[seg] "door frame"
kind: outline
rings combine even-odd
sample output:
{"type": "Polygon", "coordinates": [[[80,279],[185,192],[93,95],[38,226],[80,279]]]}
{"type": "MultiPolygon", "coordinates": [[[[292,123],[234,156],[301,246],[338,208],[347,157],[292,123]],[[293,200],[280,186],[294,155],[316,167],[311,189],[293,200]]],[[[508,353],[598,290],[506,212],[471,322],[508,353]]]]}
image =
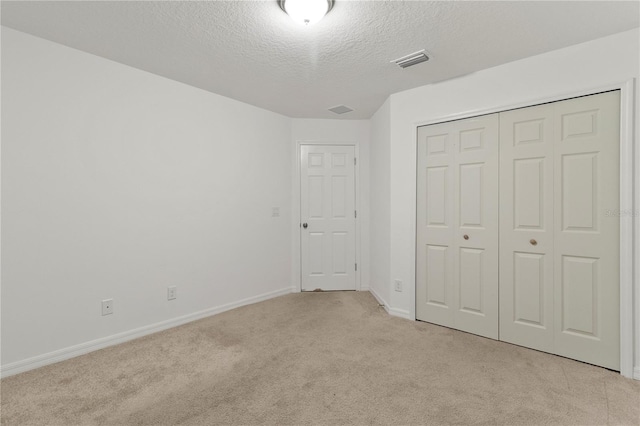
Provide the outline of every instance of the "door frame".
{"type": "MultiPolygon", "coordinates": [[[[417,153],[417,135],[418,127],[490,114],[578,97],[592,95],[607,91],[620,90],[620,264],[620,375],[640,380],[640,366],[634,367],[634,353],[640,357],[640,206],[640,146],[634,151],[634,115],[636,79],[632,78],[626,81],[592,87],[582,90],[510,104],[504,104],[490,108],[474,110],[413,123],[415,149],[417,153]],[[634,171],[634,162],[639,169],[634,171]]],[[[416,320],[416,271],[414,266],[410,282],[414,285],[413,291],[409,290],[413,301],[409,315],[411,320],[416,320]]],[[[413,250],[414,265],[417,265],[416,250],[417,211],[414,207],[411,224],[414,241],[413,250]]],[[[413,175],[417,177],[417,155],[413,175]]]]}
{"type": "Polygon", "coordinates": [[[354,154],[356,159],[356,163],[354,172],[355,186],[355,208],[359,215],[355,219],[355,258],[358,268],[355,272],[355,287],[356,291],[367,290],[361,286],[361,272],[363,266],[360,257],[361,249],[360,245],[361,239],[361,231],[360,226],[361,222],[360,193],[360,165],[359,144],[356,142],[305,140],[297,140],[295,148],[295,159],[296,169],[293,181],[293,190],[292,197],[293,201],[292,224],[292,285],[295,292],[302,292],[301,243],[301,225],[302,221],[301,214],[301,147],[305,145],[338,146],[347,146],[354,147],[354,154]]]}

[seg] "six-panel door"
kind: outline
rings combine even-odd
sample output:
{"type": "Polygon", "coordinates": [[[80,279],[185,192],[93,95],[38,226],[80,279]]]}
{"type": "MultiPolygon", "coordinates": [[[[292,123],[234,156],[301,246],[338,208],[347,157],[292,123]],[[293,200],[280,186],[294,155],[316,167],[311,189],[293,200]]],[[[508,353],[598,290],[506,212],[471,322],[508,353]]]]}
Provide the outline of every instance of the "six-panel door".
{"type": "Polygon", "coordinates": [[[619,90],[480,117],[418,128],[416,291],[416,318],[494,338],[487,324],[500,313],[499,338],[505,341],[565,356],[614,369],[619,369],[619,180],[619,90]],[[499,304],[485,297],[498,287],[498,279],[492,279],[491,264],[485,262],[499,248],[499,304]],[[498,191],[500,195],[499,245],[491,240],[498,237],[498,230],[490,225],[498,218],[487,206],[497,207],[498,191]],[[495,174],[499,167],[492,160],[497,149],[500,145],[499,185],[495,174]],[[493,138],[491,120],[499,121],[500,133],[493,138]]]}
{"type": "Polygon", "coordinates": [[[500,114],[500,283],[500,340],[553,353],[554,313],[553,305],[554,297],[554,258],[553,254],[554,242],[554,169],[553,165],[554,105],[549,104],[505,112],[500,114]]]}
{"type": "Polygon", "coordinates": [[[301,145],[301,259],[302,291],[325,290],[356,290],[355,260],[355,181],[354,146],[314,145],[301,145]]]}
{"type": "Polygon", "coordinates": [[[498,339],[498,236],[497,159],[498,115],[494,114],[477,118],[421,127],[418,131],[417,233],[416,316],[419,319],[498,339]]]}
{"type": "Polygon", "coordinates": [[[500,237],[500,340],[554,353],[614,369],[619,369],[619,217],[615,214],[619,201],[619,93],[617,91],[500,113],[500,176],[501,222],[500,237]]]}
{"type": "Polygon", "coordinates": [[[554,135],[554,264],[554,279],[555,353],[617,370],[620,366],[619,327],[619,231],[619,125],[620,91],[606,93],[555,103],[554,119],[556,123],[554,135]]]}

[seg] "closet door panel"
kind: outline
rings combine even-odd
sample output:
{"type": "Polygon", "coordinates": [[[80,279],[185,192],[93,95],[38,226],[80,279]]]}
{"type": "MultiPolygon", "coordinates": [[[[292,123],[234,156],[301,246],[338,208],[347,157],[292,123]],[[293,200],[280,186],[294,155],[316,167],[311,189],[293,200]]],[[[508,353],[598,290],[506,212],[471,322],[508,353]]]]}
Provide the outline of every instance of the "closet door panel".
{"type": "Polygon", "coordinates": [[[417,219],[416,306],[416,315],[418,319],[497,339],[498,335],[497,274],[497,159],[498,115],[492,115],[418,128],[417,219]]]}
{"type": "Polygon", "coordinates": [[[619,369],[619,218],[616,212],[619,206],[619,91],[562,101],[555,104],[554,160],[556,177],[555,206],[555,352],[561,355],[614,369],[619,369]]]}
{"type": "Polygon", "coordinates": [[[453,264],[456,248],[452,246],[453,242],[454,216],[453,171],[455,167],[454,137],[451,124],[446,123],[440,125],[421,127],[418,131],[417,210],[416,315],[418,319],[454,328],[453,317],[453,264]]]}
{"type": "Polygon", "coordinates": [[[500,113],[500,319],[500,340],[549,352],[553,350],[553,106],[543,105],[500,113]]]}
{"type": "Polygon", "coordinates": [[[457,155],[454,193],[456,197],[455,207],[456,227],[454,234],[455,243],[459,247],[454,260],[454,274],[456,306],[454,318],[456,328],[465,331],[496,339],[498,338],[498,113],[456,122],[457,155]]]}
{"type": "Polygon", "coordinates": [[[549,352],[553,351],[553,189],[554,182],[553,169],[553,105],[543,105],[500,113],[500,326],[500,340],[549,352]]]}

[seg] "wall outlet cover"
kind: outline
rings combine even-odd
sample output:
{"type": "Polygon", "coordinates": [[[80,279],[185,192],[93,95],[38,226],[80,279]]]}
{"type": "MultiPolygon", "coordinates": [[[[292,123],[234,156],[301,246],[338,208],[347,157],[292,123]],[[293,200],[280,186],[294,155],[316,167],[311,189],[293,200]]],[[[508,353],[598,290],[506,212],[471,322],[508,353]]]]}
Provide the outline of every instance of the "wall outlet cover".
{"type": "Polygon", "coordinates": [[[106,300],[102,300],[102,316],[113,314],[113,299],[104,299],[106,300]]]}

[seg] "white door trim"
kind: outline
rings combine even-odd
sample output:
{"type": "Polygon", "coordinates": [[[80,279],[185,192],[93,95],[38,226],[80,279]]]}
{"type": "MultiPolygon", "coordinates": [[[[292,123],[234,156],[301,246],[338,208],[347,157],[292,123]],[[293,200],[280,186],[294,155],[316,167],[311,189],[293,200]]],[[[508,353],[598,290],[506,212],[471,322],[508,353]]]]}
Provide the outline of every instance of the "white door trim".
{"type": "MultiPolygon", "coordinates": [[[[640,380],[640,365],[634,373],[634,351],[640,356],[640,324],[634,324],[634,318],[640,318],[640,261],[639,257],[640,251],[640,170],[634,170],[634,163],[640,165],[640,148],[634,151],[634,130],[635,78],[629,80],[587,88],[583,90],[559,94],[542,98],[536,98],[512,104],[505,104],[485,109],[473,110],[413,123],[414,144],[417,152],[417,127],[521,108],[614,90],[621,90],[620,121],[620,299],[620,375],[640,380]]],[[[415,295],[415,277],[416,272],[414,267],[410,281],[413,285],[413,289],[408,289],[413,300],[409,317],[415,321],[416,302],[415,295]]],[[[414,241],[412,257],[416,257],[416,208],[412,209],[413,219],[411,223],[414,241]]],[[[417,165],[413,164],[414,182],[417,174],[417,165]]]]}
{"type": "Polygon", "coordinates": [[[301,210],[300,206],[301,194],[301,187],[300,183],[301,175],[301,145],[353,146],[355,151],[355,158],[357,159],[355,167],[355,207],[359,217],[356,218],[355,235],[355,257],[358,268],[356,271],[356,291],[363,290],[361,283],[361,274],[362,268],[360,256],[361,250],[360,243],[361,239],[360,218],[361,214],[360,203],[360,165],[359,144],[356,142],[330,141],[302,140],[304,141],[296,141],[295,152],[295,160],[296,168],[293,185],[292,226],[292,233],[293,237],[292,246],[292,285],[297,293],[302,291],[301,263],[301,210]]]}

